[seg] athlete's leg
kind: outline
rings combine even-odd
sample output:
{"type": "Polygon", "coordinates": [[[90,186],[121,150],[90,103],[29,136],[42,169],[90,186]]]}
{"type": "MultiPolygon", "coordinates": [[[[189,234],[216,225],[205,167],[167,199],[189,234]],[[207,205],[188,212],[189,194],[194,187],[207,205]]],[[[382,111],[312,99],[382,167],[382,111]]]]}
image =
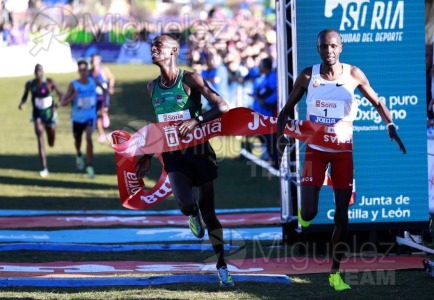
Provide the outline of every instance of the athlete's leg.
{"type": "Polygon", "coordinates": [[[180,210],[184,215],[188,216],[193,215],[197,215],[198,209],[195,199],[194,193],[192,187],[192,183],[190,178],[181,172],[173,171],[175,172],[169,172],[168,175],[171,185],[173,193],[178,205],[180,210]]]}
{"type": "Polygon", "coordinates": [[[304,222],[309,222],[314,219],[317,214],[318,210],[319,193],[324,180],[325,172],[327,168],[328,164],[326,153],[307,147],[305,152],[305,156],[301,181],[301,202],[300,213],[301,217],[304,222]]]}
{"type": "Polygon", "coordinates": [[[332,257],[333,261],[330,273],[335,273],[339,271],[340,263],[344,253],[347,248],[348,250],[347,243],[348,236],[349,228],[348,230],[349,223],[348,212],[349,204],[351,197],[352,193],[352,189],[337,189],[334,191],[335,195],[335,205],[336,207],[334,217],[335,226],[332,237],[332,257]]]}
{"type": "Polygon", "coordinates": [[[336,153],[332,163],[331,164],[331,178],[334,186],[335,204],[335,209],[334,220],[335,226],[332,238],[332,255],[333,261],[331,269],[331,273],[335,273],[339,271],[340,263],[344,253],[348,248],[347,240],[348,238],[348,224],[349,220],[348,215],[348,209],[352,194],[353,174],[353,158],[351,152],[345,152],[341,153],[336,153]]]}
{"type": "Polygon", "coordinates": [[[100,142],[104,142],[105,140],[105,132],[103,124],[104,105],[104,101],[100,100],[98,100],[97,105],[97,113],[96,126],[98,134],[98,141],[100,142]]]}
{"type": "Polygon", "coordinates": [[[93,124],[91,123],[86,126],[86,161],[87,165],[92,165],[93,159],[93,142],[92,140],[93,124]]]}
{"type": "Polygon", "coordinates": [[[76,150],[77,156],[81,156],[81,146],[82,142],[83,126],[81,123],[73,122],[73,127],[74,145],[76,150]]]}
{"type": "Polygon", "coordinates": [[[317,187],[313,185],[303,185],[301,188],[301,203],[300,214],[302,218],[304,221],[308,222],[314,219],[317,214],[318,210],[319,195],[320,189],[317,187]]]}
{"type": "Polygon", "coordinates": [[[98,133],[98,141],[100,142],[104,142],[105,140],[105,132],[103,126],[103,121],[102,112],[100,111],[99,110],[98,115],[96,121],[96,125],[98,133]]]}
{"type": "Polygon", "coordinates": [[[38,153],[41,163],[43,169],[47,169],[47,162],[45,148],[43,133],[44,129],[44,125],[41,119],[37,117],[34,121],[34,128],[35,134],[37,138],[38,148],[38,153]]]}
{"type": "Polygon", "coordinates": [[[55,143],[55,127],[53,126],[47,126],[47,125],[45,126],[46,130],[48,142],[48,145],[51,147],[53,147],[55,143]]]}
{"type": "Polygon", "coordinates": [[[207,228],[210,241],[213,247],[215,253],[217,257],[217,262],[216,267],[218,269],[226,265],[224,258],[224,249],[223,230],[221,224],[218,219],[215,212],[214,181],[210,181],[206,183],[199,186],[199,205],[203,220],[207,228]]]}

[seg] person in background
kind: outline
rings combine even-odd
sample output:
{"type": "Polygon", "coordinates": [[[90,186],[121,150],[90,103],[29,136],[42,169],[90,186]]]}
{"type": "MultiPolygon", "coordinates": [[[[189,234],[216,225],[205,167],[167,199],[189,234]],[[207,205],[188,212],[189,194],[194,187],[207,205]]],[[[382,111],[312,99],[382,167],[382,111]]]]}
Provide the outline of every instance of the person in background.
{"type": "MultiPolygon", "coordinates": [[[[275,117],[277,113],[277,76],[276,72],[273,68],[273,62],[271,58],[263,58],[259,64],[259,73],[262,75],[254,80],[253,89],[253,93],[254,101],[252,105],[253,110],[265,116],[275,117]]],[[[278,169],[278,158],[277,151],[276,134],[274,133],[260,136],[261,141],[265,147],[268,157],[271,161],[272,165],[275,169],[278,169]]]]}
{"type": "Polygon", "coordinates": [[[41,177],[47,177],[49,173],[47,162],[43,132],[46,131],[49,146],[53,147],[55,143],[55,137],[57,120],[56,105],[53,98],[53,93],[56,92],[60,100],[63,95],[63,93],[57,83],[53,79],[45,77],[43,67],[42,65],[36,63],[34,70],[35,78],[26,82],[23,95],[18,108],[21,110],[25,107],[29,92],[31,93],[32,109],[32,118],[34,125],[34,130],[37,138],[39,158],[40,158],[42,169],[39,173],[41,177]]]}
{"type": "Polygon", "coordinates": [[[225,65],[223,65],[221,56],[215,51],[211,52],[208,52],[206,58],[207,64],[207,68],[201,72],[203,79],[207,81],[212,88],[224,99],[227,99],[228,95],[228,71],[225,65]]]}
{"type": "Polygon", "coordinates": [[[72,103],[71,115],[75,148],[77,153],[76,160],[76,166],[78,170],[83,170],[86,166],[86,172],[89,178],[94,178],[95,174],[93,166],[93,149],[92,134],[95,127],[97,116],[96,110],[97,98],[96,87],[98,86],[105,92],[103,85],[89,76],[88,63],[84,60],[80,60],[77,64],[78,66],[79,78],[70,83],[67,91],[63,97],[60,104],[63,106],[72,103]],[[86,165],[81,152],[82,138],[83,132],[85,132],[86,138],[86,165]]]}
{"type": "Polygon", "coordinates": [[[97,86],[96,90],[97,94],[97,115],[96,126],[98,133],[98,141],[102,143],[106,140],[104,128],[108,128],[110,124],[110,119],[108,114],[110,102],[110,96],[114,94],[115,88],[114,89],[115,82],[115,78],[113,74],[107,66],[102,65],[102,60],[100,54],[93,54],[90,61],[91,65],[89,72],[89,76],[93,78],[97,81],[101,83],[102,87],[97,86]],[[109,92],[107,93],[103,90],[104,89],[109,92]]]}

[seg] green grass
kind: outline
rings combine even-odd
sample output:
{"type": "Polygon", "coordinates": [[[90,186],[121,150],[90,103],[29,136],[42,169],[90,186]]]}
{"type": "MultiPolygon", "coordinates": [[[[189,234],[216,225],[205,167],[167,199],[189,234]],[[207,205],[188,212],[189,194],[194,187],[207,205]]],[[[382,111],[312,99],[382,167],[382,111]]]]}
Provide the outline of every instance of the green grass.
{"type": "Polygon", "coordinates": [[[239,283],[233,288],[221,288],[217,285],[203,284],[174,284],[165,286],[145,287],[141,288],[135,287],[74,288],[67,289],[27,288],[3,289],[0,298],[5,299],[104,299],[187,299],[191,300],[218,299],[301,299],[345,299],[380,299],[384,300],[389,299],[397,300],[418,299],[424,300],[432,299],[433,278],[420,271],[401,271],[396,273],[392,280],[383,285],[380,273],[373,273],[367,276],[363,273],[353,274],[351,278],[352,282],[359,282],[359,284],[353,284],[352,289],[338,293],[331,290],[327,281],[327,274],[315,274],[290,276],[292,283],[288,285],[268,283],[239,283]]]}
{"type": "MultiPolygon", "coordinates": [[[[32,124],[29,120],[31,110],[30,97],[24,111],[17,110],[25,82],[31,77],[5,78],[0,79],[3,103],[0,115],[5,136],[0,151],[1,160],[0,167],[0,208],[5,209],[115,209],[122,209],[119,199],[115,171],[114,153],[109,145],[96,143],[96,132],[94,136],[94,164],[96,176],[94,180],[87,179],[84,173],[80,173],[75,170],[75,153],[69,115],[70,107],[59,108],[60,123],[57,128],[55,148],[46,147],[50,177],[45,179],[39,177],[38,172],[41,168],[37,153],[37,146],[32,124]]],[[[219,178],[216,182],[216,203],[217,208],[279,206],[279,181],[275,178],[270,178],[258,168],[243,160],[238,158],[241,140],[233,137],[214,139],[212,142],[217,152],[220,163],[219,178]]],[[[136,65],[129,66],[109,65],[116,78],[116,94],[112,99],[110,108],[111,124],[108,131],[119,129],[133,132],[154,120],[152,109],[146,90],[147,82],[159,75],[157,67],[136,65]]],[[[65,91],[69,82],[77,77],[77,73],[48,75],[53,77],[65,91]]],[[[161,166],[155,158],[149,178],[144,179],[146,186],[151,187],[159,177],[161,166]]],[[[153,208],[157,209],[177,208],[174,201],[168,200],[153,208]]]]}
{"type": "MultiPolygon", "coordinates": [[[[28,103],[24,112],[17,109],[25,82],[32,76],[15,78],[0,78],[0,89],[2,93],[2,107],[0,114],[3,136],[0,148],[0,209],[68,210],[123,209],[118,194],[113,150],[106,144],[101,144],[94,142],[96,178],[92,180],[76,170],[74,163],[75,154],[69,116],[70,108],[60,108],[59,113],[60,120],[55,147],[47,149],[50,178],[39,178],[40,163],[37,154],[37,147],[32,124],[29,120],[32,105],[28,103]]],[[[134,287],[65,289],[19,288],[2,288],[0,299],[286,299],[378,299],[432,299],[433,278],[418,270],[394,272],[394,284],[377,283],[375,273],[371,274],[372,281],[365,277],[367,273],[354,273],[356,283],[351,291],[336,294],[328,285],[326,274],[314,274],[290,276],[292,283],[287,285],[264,283],[238,283],[234,289],[220,289],[218,285],[202,284],[176,284],[165,286],[145,288],[134,287]]],[[[238,156],[241,140],[232,137],[212,140],[219,159],[219,177],[216,183],[216,208],[251,207],[280,207],[279,181],[238,156]]],[[[132,132],[153,121],[153,113],[146,91],[147,82],[158,75],[158,69],[153,66],[130,65],[126,66],[110,65],[111,70],[117,76],[116,93],[112,100],[110,112],[111,118],[110,130],[123,129],[132,132]]],[[[35,251],[0,252],[0,262],[21,262],[25,263],[48,262],[59,260],[80,261],[121,261],[125,260],[168,261],[195,261],[200,262],[213,260],[212,253],[201,252],[145,251],[134,251],[119,253],[62,253],[35,251]]],[[[272,250],[264,254],[251,242],[246,242],[242,251],[231,254],[231,258],[253,257],[257,255],[275,257],[280,254],[272,250]]],[[[64,90],[72,79],[76,79],[77,73],[52,75],[64,90]]],[[[155,158],[150,176],[144,179],[149,188],[159,176],[161,167],[155,158]]],[[[178,207],[170,197],[152,209],[173,209],[178,207]]],[[[272,242],[264,242],[261,247],[270,246],[272,242]]],[[[0,277],[8,277],[1,273],[0,277]]]]}

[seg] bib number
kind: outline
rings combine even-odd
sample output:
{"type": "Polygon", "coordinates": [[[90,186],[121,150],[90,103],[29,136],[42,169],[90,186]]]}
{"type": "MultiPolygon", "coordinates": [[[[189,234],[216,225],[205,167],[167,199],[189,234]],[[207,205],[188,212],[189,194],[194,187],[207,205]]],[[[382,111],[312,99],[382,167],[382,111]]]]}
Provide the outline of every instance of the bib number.
{"type": "Polygon", "coordinates": [[[81,109],[89,109],[95,106],[95,101],[96,101],[95,97],[84,97],[82,98],[78,98],[77,107],[81,109]]]}
{"type": "Polygon", "coordinates": [[[320,100],[316,100],[309,106],[309,120],[316,123],[325,124],[334,124],[340,121],[344,116],[344,103],[340,101],[326,100],[328,101],[320,100]]]}
{"type": "Polygon", "coordinates": [[[191,116],[189,110],[185,110],[183,111],[175,112],[163,114],[158,114],[158,121],[161,122],[178,121],[182,120],[186,120],[191,119],[191,116]]]}
{"type": "Polygon", "coordinates": [[[53,102],[53,100],[51,96],[47,96],[49,97],[45,97],[41,98],[37,97],[35,99],[35,104],[36,108],[41,110],[46,109],[52,106],[53,102]]]}

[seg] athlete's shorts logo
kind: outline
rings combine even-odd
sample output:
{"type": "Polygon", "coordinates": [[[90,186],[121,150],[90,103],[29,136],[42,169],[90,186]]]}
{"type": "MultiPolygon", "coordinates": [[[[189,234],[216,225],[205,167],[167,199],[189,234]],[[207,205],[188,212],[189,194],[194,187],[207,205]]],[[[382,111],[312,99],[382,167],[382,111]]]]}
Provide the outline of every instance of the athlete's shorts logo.
{"type": "Polygon", "coordinates": [[[347,28],[353,30],[358,30],[360,16],[362,5],[365,3],[370,3],[370,0],[325,0],[325,8],[324,13],[325,17],[330,18],[334,16],[334,10],[338,8],[339,4],[342,8],[342,17],[339,29],[341,32],[347,28]]]}
{"type": "Polygon", "coordinates": [[[178,136],[176,129],[178,127],[174,126],[166,126],[164,128],[166,139],[168,146],[173,147],[174,147],[179,145],[179,141],[178,136]]]}

